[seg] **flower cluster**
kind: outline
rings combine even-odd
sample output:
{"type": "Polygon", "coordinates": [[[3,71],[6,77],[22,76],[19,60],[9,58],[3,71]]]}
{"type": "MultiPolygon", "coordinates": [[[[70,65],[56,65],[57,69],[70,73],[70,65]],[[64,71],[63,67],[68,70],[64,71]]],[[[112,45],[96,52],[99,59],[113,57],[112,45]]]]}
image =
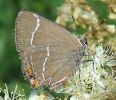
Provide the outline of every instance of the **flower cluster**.
{"type": "Polygon", "coordinates": [[[18,89],[17,84],[16,86],[14,90],[14,91],[9,92],[7,85],[5,83],[5,89],[0,88],[0,94],[2,94],[2,96],[0,96],[0,100],[26,100],[26,96],[24,94],[24,90],[23,92],[19,91],[17,91],[18,89]]]}
{"type": "Polygon", "coordinates": [[[109,99],[112,100],[116,100],[114,99],[116,96],[115,94],[116,90],[116,80],[115,82],[116,75],[115,77],[116,71],[112,66],[116,66],[116,52],[112,51],[110,47],[109,49],[107,46],[100,45],[96,47],[96,51],[95,55],[91,55],[93,56],[88,58],[93,58],[93,62],[92,60],[85,62],[80,65],[81,71],[82,72],[77,71],[77,73],[69,79],[67,84],[66,85],[63,90],[66,92],[73,94],[71,98],[74,98],[71,100],[105,100],[109,99]],[[80,73],[80,78],[79,76],[80,73]]]}
{"type": "MultiPolygon", "coordinates": [[[[60,8],[59,6],[58,12],[59,10],[58,16],[56,22],[61,25],[67,28],[71,29],[75,29],[76,28],[78,32],[79,31],[81,30],[81,33],[90,32],[94,29],[96,30],[92,33],[94,34],[90,34],[87,36],[90,46],[95,49],[96,45],[96,43],[99,39],[100,42],[105,42],[106,45],[108,42],[109,41],[114,41],[112,42],[116,43],[116,26],[115,28],[116,22],[115,23],[116,15],[116,1],[114,0],[100,0],[102,1],[97,0],[91,1],[93,0],[65,0],[65,2],[60,8]],[[99,26],[98,24],[100,20],[104,20],[103,24],[102,24],[99,26]],[[72,20],[72,15],[73,17],[75,21],[72,20]],[[111,21],[111,19],[114,22],[113,24],[111,21]],[[75,26],[76,23],[76,27],[75,26]],[[97,6],[98,5],[100,6],[97,6]]],[[[115,49],[116,51],[116,48],[114,48],[115,49]]]]}

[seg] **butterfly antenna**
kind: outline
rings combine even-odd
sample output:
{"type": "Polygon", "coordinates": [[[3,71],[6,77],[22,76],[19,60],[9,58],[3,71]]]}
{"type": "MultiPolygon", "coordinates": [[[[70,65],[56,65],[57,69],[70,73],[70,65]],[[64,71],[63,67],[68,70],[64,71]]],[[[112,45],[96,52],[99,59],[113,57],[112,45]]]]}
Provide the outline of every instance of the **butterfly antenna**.
{"type": "Polygon", "coordinates": [[[96,32],[97,27],[103,24],[104,22],[104,20],[99,20],[99,22],[94,26],[93,26],[91,31],[86,33],[85,37],[86,37],[90,34],[94,35],[95,30],[96,32]]]}
{"type": "MultiPolygon", "coordinates": [[[[86,33],[85,35],[81,40],[81,42],[85,42],[83,43],[87,44],[87,37],[90,33],[91,34],[94,36],[94,32],[96,31],[97,27],[103,24],[105,20],[106,19],[102,20],[98,20],[100,21],[94,26],[93,26],[91,31],[86,33]]],[[[77,26],[74,16],[72,16],[73,22],[74,20],[75,27],[77,27],[77,26]]]]}
{"type": "Polygon", "coordinates": [[[72,16],[73,21],[75,25],[75,28],[77,26],[74,16],[72,16]]]}

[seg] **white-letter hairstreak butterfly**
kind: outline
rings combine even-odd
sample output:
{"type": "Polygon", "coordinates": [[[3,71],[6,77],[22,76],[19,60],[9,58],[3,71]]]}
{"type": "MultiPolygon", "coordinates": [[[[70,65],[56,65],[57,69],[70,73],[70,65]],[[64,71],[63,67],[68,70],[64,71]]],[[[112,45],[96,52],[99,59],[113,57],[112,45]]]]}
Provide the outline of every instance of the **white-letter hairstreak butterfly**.
{"type": "Polygon", "coordinates": [[[27,10],[22,10],[24,11],[20,11],[17,17],[16,22],[16,43],[17,49],[21,57],[22,63],[22,69],[26,76],[29,80],[31,84],[34,88],[37,88],[44,84],[53,88],[60,86],[63,82],[75,72],[77,71],[81,62],[82,58],[85,53],[86,49],[86,43],[85,43],[81,41],[75,36],[70,33],[70,32],[54,23],[35,13],[27,10]]]}

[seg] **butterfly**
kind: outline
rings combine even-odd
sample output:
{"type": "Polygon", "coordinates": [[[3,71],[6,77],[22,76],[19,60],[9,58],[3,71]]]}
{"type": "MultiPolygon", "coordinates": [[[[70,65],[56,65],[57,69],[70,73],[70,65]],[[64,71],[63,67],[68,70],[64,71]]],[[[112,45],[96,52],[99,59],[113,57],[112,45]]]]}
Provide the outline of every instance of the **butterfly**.
{"type": "Polygon", "coordinates": [[[27,78],[30,82],[33,87],[34,85],[34,88],[38,88],[44,84],[45,85],[46,85],[52,89],[54,89],[60,86],[74,73],[78,70],[79,70],[79,66],[82,60],[82,58],[85,54],[87,48],[87,44],[81,40],[79,39],[74,35],[72,33],[53,22],[41,16],[40,15],[28,10],[23,10],[19,12],[18,15],[16,19],[16,44],[17,50],[19,53],[22,63],[22,71],[27,74],[25,74],[27,78]]]}

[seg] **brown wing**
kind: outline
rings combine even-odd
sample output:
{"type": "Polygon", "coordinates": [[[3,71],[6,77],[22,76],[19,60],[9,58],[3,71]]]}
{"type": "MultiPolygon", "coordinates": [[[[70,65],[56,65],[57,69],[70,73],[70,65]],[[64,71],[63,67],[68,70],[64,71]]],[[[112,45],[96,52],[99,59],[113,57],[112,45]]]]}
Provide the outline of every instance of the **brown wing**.
{"type": "Polygon", "coordinates": [[[42,73],[44,72],[46,80],[47,79],[51,77],[55,79],[51,82],[53,83],[61,79],[65,76],[70,76],[76,66],[75,63],[75,61],[71,59],[72,51],[74,49],[82,47],[80,41],[76,38],[69,32],[56,24],[42,17],[35,13],[28,11],[24,10],[19,13],[17,18],[16,21],[16,40],[17,48],[20,53],[23,63],[22,67],[24,68],[28,64],[31,62],[27,59],[30,58],[33,65],[34,70],[39,78],[42,78],[42,73]]]}

